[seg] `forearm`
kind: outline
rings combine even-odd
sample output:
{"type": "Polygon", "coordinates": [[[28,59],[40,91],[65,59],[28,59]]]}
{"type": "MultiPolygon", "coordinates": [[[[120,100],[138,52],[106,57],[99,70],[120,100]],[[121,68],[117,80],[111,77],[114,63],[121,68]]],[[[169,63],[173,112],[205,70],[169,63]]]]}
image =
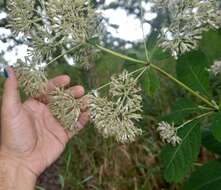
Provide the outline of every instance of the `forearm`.
{"type": "Polygon", "coordinates": [[[15,163],[14,160],[8,159],[0,155],[0,190],[33,190],[35,186],[36,178],[36,176],[28,169],[24,167],[20,164],[19,163],[15,163]]]}

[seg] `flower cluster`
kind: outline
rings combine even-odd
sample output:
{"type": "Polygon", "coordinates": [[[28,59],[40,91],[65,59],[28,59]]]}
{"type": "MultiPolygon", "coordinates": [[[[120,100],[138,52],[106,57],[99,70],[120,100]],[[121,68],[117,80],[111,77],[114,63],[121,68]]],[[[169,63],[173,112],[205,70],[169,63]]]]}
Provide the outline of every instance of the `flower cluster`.
{"type": "Polygon", "coordinates": [[[77,46],[81,45],[81,47],[75,51],[74,58],[75,62],[87,68],[89,64],[97,58],[97,52],[86,44],[91,38],[100,38],[103,31],[102,19],[100,13],[96,12],[87,0],[55,0],[43,1],[39,4],[35,4],[35,1],[29,0],[9,0],[8,7],[9,26],[16,34],[20,33],[25,34],[26,40],[29,47],[29,55],[34,56],[39,59],[39,62],[46,60],[48,61],[52,58],[53,52],[61,51],[65,51],[77,46]]]}
{"type": "Polygon", "coordinates": [[[35,1],[31,0],[10,0],[6,3],[8,3],[8,7],[9,17],[9,27],[12,28],[15,33],[23,32],[24,33],[29,33],[34,22],[34,7],[35,1]]]}
{"type": "Polygon", "coordinates": [[[64,91],[64,89],[57,88],[49,94],[49,105],[48,105],[50,110],[54,116],[54,117],[58,119],[61,124],[64,128],[69,130],[73,132],[75,131],[75,127],[79,117],[81,111],[80,110],[80,103],[79,101],[75,99],[74,95],[69,91],[64,91]]]}
{"type": "Polygon", "coordinates": [[[94,48],[90,45],[87,45],[79,47],[76,51],[77,53],[76,52],[73,56],[73,58],[75,62],[80,64],[83,68],[87,70],[91,68],[93,66],[92,64],[94,61],[95,60],[99,57],[100,51],[94,48]]]}
{"type": "Polygon", "coordinates": [[[65,35],[69,34],[72,38],[74,42],[79,43],[84,43],[89,39],[94,37],[98,35],[99,33],[100,22],[98,13],[91,7],[89,1],[81,0],[49,0],[46,5],[47,12],[51,22],[53,30],[57,33],[61,33],[65,35]]]}
{"type": "Polygon", "coordinates": [[[210,72],[214,75],[216,76],[217,75],[220,73],[221,73],[221,61],[215,61],[213,65],[211,65],[211,67],[207,70],[210,72]]]}
{"type": "Polygon", "coordinates": [[[113,76],[111,79],[111,84],[109,93],[110,95],[110,99],[92,96],[90,105],[91,115],[95,125],[96,129],[106,138],[110,137],[114,137],[117,142],[126,143],[135,141],[136,137],[142,134],[142,130],[135,126],[135,122],[139,121],[141,118],[140,112],[143,110],[141,105],[142,99],[140,94],[139,96],[140,89],[137,84],[135,79],[129,75],[127,71],[123,71],[123,73],[118,76],[113,76]]]}
{"type": "Polygon", "coordinates": [[[48,60],[49,57],[51,57],[53,51],[60,45],[62,45],[62,41],[57,38],[59,37],[53,35],[47,31],[46,31],[39,27],[38,30],[39,31],[33,31],[31,37],[32,42],[29,46],[28,52],[30,56],[34,56],[35,57],[40,59],[38,60],[48,60]]]}
{"type": "Polygon", "coordinates": [[[16,76],[19,82],[19,86],[23,89],[27,96],[36,97],[46,93],[47,91],[47,84],[48,80],[47,80],[45,72],[44,73],[43,69],[37,67],[38,63],[36,64],[35,60],[29,60],[27,57],[24,63],[22,60],[17,60],[17,62],[15,66],[16,76]]]}
{"type": "Polygon", "coordinates": [[[173,123],[172,125],[166,122],[163,121],[158,124],[157,132],[158,130],[160,135],[160,136],[163,141],[167,143],[171,143],[173,146],[177,146],[176,145],[181,143],[182,139],[177,135],[177,130],[174,125],[173,123]]]}
{"type": "Polygon", "coordinates": [[[151,1],[155,4],[154,9],[159,11],[167,16],[165,16],[166,21],[163,26],[161,30],[160,45],[163,49],[171,51],[172,55],[176,58],[180,55],[190,51],[197,48],[199,40],[202,38],[202,33],[210,29],[216,29],[220,28],[221,15],[221,11],[219,8],[219,3],[215,0],[155,0],[151,1]]]}

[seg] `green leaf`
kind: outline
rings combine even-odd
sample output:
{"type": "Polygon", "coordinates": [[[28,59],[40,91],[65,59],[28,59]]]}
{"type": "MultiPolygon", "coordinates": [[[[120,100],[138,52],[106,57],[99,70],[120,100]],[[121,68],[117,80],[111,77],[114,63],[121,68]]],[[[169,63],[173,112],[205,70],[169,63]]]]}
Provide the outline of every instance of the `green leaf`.
{"type": "Polygon", "coordinates": [[[179,98],[174,104],[171,109],[172,110],[169,114],[162,116],[161,120],[165,120],[171,123],[173,122],[173,123],[177,124],[184,121],[186,117],[190,116],[193,113],[197,111],[198,113],[199,111],[198,105],[189,99],[185,98],[179,98]]]}
{"type": "MultiPolygon", "coordinates": [[[[126,60],[125,62],[125,60],[122,62],[123,64],[124,69],[129,70],[127,71],[132,72],[144,66],[138,63],[134,63],[126,60]]],[[[138,58],[137,54],[133,52],[134,53],[130,53],[126,55],[130,57],[132,58],[137,59],[138,59],[138,58]]]]}
{"type": "Polygon", "coordinates": [[[215,31],[216,30],[211,30],[205,33],[204,32],[203,39],[201,41],[200,45],[200,49],[206,54],[209,59],[213,60],[220,59],[221,55],[221,30],[215,31]]]}
{"type": "Polygon", "coordinates": [[[184,186],[184,190],[210,190],[208,189],[215,190],[220,190],[221,188],[221,161],[219,160],[215,160],[209,162],[194,172],[184,186]]]}
{"type": "Polygon", "coordinates": [[[212,124],[212,132],[214,136],[217,141],[221,142],[221,115],[220,113],[216,113],[214,116],[212,124]]]}
{"type": "Polygon", "coordinates": [[[146,71],[141,79],[141,84],[144,91],[146,95],[151,96],[149,97],[153,97],[159,89],[160,87],[160,82],[158,77],[156,73],[151,68],[146,71]]]}
{"type": "Polygon", "coordinates": [[[150,54],[151,59],[152,61],[154,60],[158,60],[158,61],[166,59],[170,57],[169,53],[163,51],[162,48],[160,48],[157,44],[157,42],[160,40],[158,39],[159,33],[155,31],[151,33],[148,38],[147,43],[147,47],[148,51],[150,54]]]}
{"type": "Polygon", "coordinates": [[[221,156],[221,143],[216,140],[213,135],[211,129],[204,129],[202,135],[202,142],[203,146],[205,146],[207,150],[208,150],[217,154],[220,154],[221,156]]]}
{"type": "Polygon", "coordinates": [[[177,78],[190,87],[194,90],[197,91],[203,95],[209,96],[209,90],[210,92],[209,83],[209,74],[207,70],[205,69],[209,67],[209,62],[205,54],[200,51],[196,51],[184,55],[178,60],[177,67],[177,78]]]}
{"type": "Polygon", "coordinates": [[[199,153],[201,141],[201,131],[198,122],[193,122],[185,126],[178,131],[178,135],[182,138],[182,142],[178,145],[175,147],[168,145],[165,146],[162,151],[161,156],[163,162],[164,170],[164,177],[167,182],[180,182],[183,178],[189,171],[193,165],[194,161],[196,161],[197,158],[199,153]]]}
{"type": "Polygon", "coordinates": [[[150,51],[154,49],[156,46],[159,39],[158,40],[159,32],[153,31],[148,37],[146,45],[147,45],[147,49],[150,51]]]}

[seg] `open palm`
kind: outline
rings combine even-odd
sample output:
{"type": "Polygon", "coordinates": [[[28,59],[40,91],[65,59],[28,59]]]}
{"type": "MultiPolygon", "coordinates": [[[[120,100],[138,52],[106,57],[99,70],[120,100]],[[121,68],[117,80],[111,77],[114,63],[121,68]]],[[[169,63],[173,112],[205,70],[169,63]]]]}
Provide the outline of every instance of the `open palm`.
{"type": "MultiPolygon", "coordinates": [[[[18,86],[14,71],[10,68],[8,72],[10,77],[6,80],[3,98],[1,121],[1,152],[13,159],[15,159],[21,164],[28,168],[37,175],[44,171],[44,169],[54,162],[64,150],[66,144],[72,136],[73,134],[63,128],[50,112],[47,106],[47,96],[41,97],[42,101],[32,98],[23,103],[21,103],[18,90],[18,86]]],[[[50,91],[57,87],[69,84],[70,79],[66,76],[60,76],[49,81],[48,86],[48,90],[50,91]]],[[[80,130],[88,122],[88,113],[85,109],[81,114],[77,126],[80,130]]],[[[69,89],[73,93],[76,98],[83,96],[85,90],[80,86],[76,86],[69,89]]]]}

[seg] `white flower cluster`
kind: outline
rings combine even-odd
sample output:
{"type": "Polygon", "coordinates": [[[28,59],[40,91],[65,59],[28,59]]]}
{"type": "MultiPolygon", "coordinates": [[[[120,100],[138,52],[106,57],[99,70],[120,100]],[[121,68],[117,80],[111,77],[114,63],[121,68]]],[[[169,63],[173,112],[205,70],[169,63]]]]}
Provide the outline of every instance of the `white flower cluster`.
{"type": "Polygon", "coordinates": [[[45,73],[43,70],[43,69],[37,67],[38,65],[34,59],[29,60],[31,59],[26,58],[25,62],[21,61],[23,60],[18,60],[14,67],[16,72],[16,76],[19,82],[19,86],[23,89],[27,96],[36,97],[46,93],[47,91],[47,85],[48,81],[45,73]]]}
{"type": "Polygon", "coordinates": [[[221,74],[221,61],[215,61],[213,65],[211,65],[211,67],[207,70],[215,76],[219,74],[220,72],[221,74]]]}
{"type": "Polygon", "coordinates": [[[73,41],[77,43],[83,43],[87,41],[89,39],[99,35],[100,23],[100,18],[99,20],[100,15],[92,8],[89,1],[85,0],[49,0],[46,4],[47,13],[52,25],[53,30],[57,33],[61,33],[65,35],[69,34],[71,36],[73,41]]]}
{"type": "Polygon", "coordinates": [[[8,4],[9,18],[9,27],[13,29],[13,32],[17,33],[21,32],[25,33],[29,33],[30,30],[33,25],[35,19],[34,16],[34,9],[35,1],[31,0],[10,0],[6,3],[8,4]]]}
{"type": "Polygon", "coordinates": [[[210,29],[216,29],[220,28],[221,24],[221,11],[219,7],[219,2],[216,0],[151,0],[155,4],[154,9],[162,13],[160,14],[165,14],[165,20],[164,25],[161,30],[160,45],[164,50],[169,50],[176,59],[178,56],[185,53],[197,48],[199,40],[202,38],[202,33],[210,29]]]}
{"type": "Polygon", "coordinates": [[[46,59],[48,61],[57,49],[65,51],[77,46],[81,46],[82,47],[75,51],[75,57],[74,55],[75,62],[83,66],[88,67],[88,64],[93,63],[96,58],[97,52],[86,44],[90,39],[96,38],[100,39],[104,28],[102,23],[101,14],[97,12],[92,7],[88,0],[42,0],[38,7],[33,0],[9,0],[7,8],[8,8],[9,27],[17,34],[20,33],[25,34],[25,39],[29,47],[29,55],[34,56],[39,59],[39,63],[46,59]]]}
{"type": "Polygon", "coordinates": [[[160,135],[160,136],[163,141],[163,142],[170,143],[174,146],[176,146],[176,145],[181,143],[182,139],[177,135],[177,130],[174,125],[173,123],[172,125],[164,121],[163,121],[158,124],[157,132],[158,130],[160,135]]]}
{"type": "Polygon", "coordinates": [[[142,99],[140,94],[139,96],[140,89],[137,85],[136,81],[133,77],[129,76],[128,71],[124,71],[121,75],[112,77],[110,89],[110,101],[106,98],[97,97],[93,96],[90,106],[91,114],[93,120],[96,128],[105,138],[114,137],[116,141],[122,143],[126,143],[135,141],[136,137],[142,134],[142,130],[136,127],[135,124],[141,117],[142,105],[141,107],[142,99]]]}
{"type": "Polygon", "coordinates": [[[57,88],[49,94],[49,102],[48,106],[53,115],[57,118],[64,128],[69,130],[73,132],[75,131],[75,127],[81,112],[80,109],[80,101],[76,99],[75,98],[73,94],[69,91],[65,91],[64,89],[57,88]]]}

